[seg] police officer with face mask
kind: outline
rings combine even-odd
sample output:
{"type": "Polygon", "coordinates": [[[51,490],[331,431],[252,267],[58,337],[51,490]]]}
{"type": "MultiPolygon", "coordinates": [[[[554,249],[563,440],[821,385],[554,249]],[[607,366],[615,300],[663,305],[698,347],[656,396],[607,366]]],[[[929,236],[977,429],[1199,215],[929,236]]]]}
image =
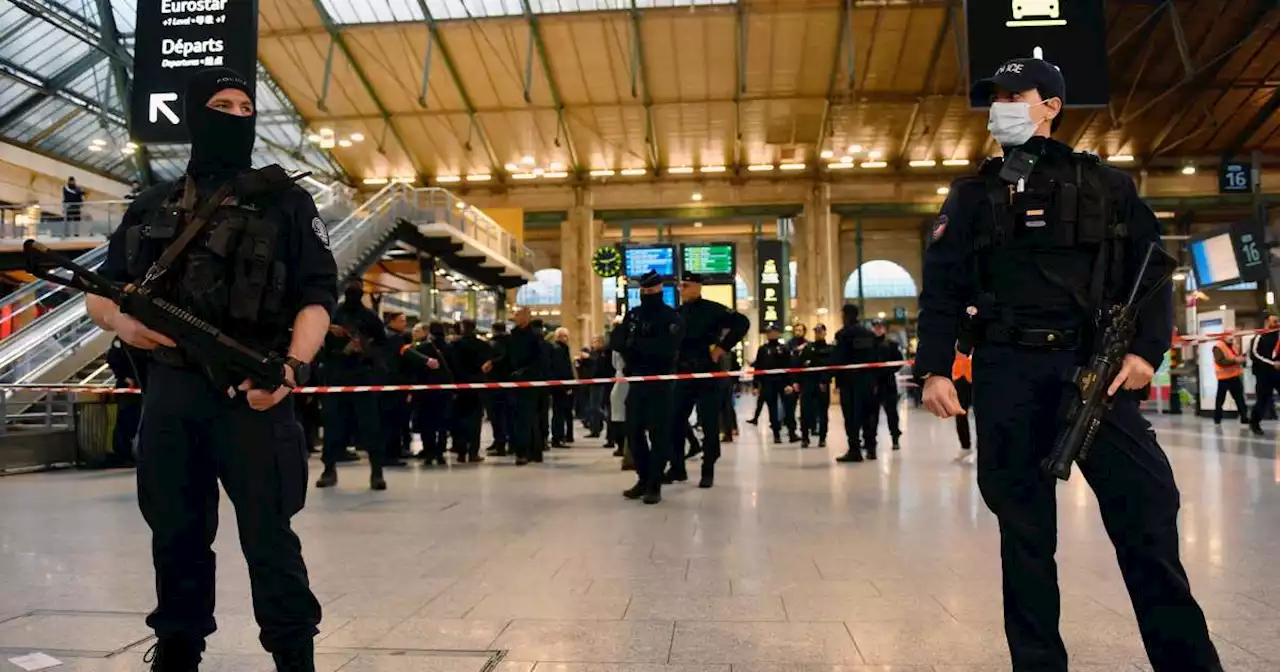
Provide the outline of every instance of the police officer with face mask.
{"type": "MultiPolygon", "coordinates": [[[[169,337],[144,326],[107,299],[89,295],[86,308],[95,322],[135,348],[151,351],[138,449],[138,504],[151,530],[158,605],[146,620],[159,639],[148,659],[158,672],[195,672],[200,662],[207,636],[214,632],[215,560],[211,547],[218,528],[219,481],[230,498],[249,573],[260,640],[282,672],[313,672],[313,641],[321,615],[290,520],[305,504],[308,456],[293,405],[285,400],[291,388],[253,389],[249,381],[224,388],[212,383],[225,372],[202,370],[185,359],[169,337]]],[[[312,359],[323,342],[336,299],[336,270],[326,229],[309,194],[277,170],[252,171],[249,160],[255,137],[254,90],[242,76],[226,68],[196,73],[185,92],[185,115],[192,137],[191,157],[185,177],[146,190],[132,203],[111,239],[101,274],[117,282],[144,282],[159,296],[186,309],[256,351],[288,353],[282,373],[291,384],[306,384],[312,359]],[[158,277],[153,266],[193,222],[193,213],[216,203],[216,208],[158,277]]]]}
{"type": "MultiPolygon", "coordinates": [[[[976,412],[978,484],[985,502],[999,520],[1004,577],[1005,628],[1015,671],[1066,672],[1069,659],[1058,630],[1060,601],[1054,556],[1057,543],[1055,481],[1040,470],[1061,426],[1060,412],[1070,372],[1093,356],[1099,332],[1099,315],[1127,294],[1149,244],[1159,243],[1160,225],[1127,175],[1050,138],[1065,100],[1065,82],[1056,67],[1039,59],[1019,59],[1003,65],[992,78],[975,83],[974,95],[993,101],[988,129],[1004,149],[1005,159],[986,162],[978,175],[955,182],[934,226],[924,265],[916,372],[924,378],[924,404],[943,419],[963,413],[950,375],[960,323],[974,313],[973,406],[976,412]]],[[[1171,343],[1172,295],[1166,288],[1138,310],[1136,333],[1117,378],[1103,383],[1115,399],[1080,470],[1094,491],[1125,580],[1150,662],[1155,672],[1221,670],[1219,659],[1179,558],[1177,520],[1180,496],[1168,461],[1138,406],[1140,395],[1171,343]]]]}

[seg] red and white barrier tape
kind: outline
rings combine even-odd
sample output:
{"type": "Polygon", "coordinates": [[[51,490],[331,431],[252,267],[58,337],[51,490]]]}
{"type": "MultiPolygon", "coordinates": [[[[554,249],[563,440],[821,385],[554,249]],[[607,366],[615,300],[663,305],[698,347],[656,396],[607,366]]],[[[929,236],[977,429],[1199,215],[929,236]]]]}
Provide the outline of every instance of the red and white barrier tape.
{"type": "MultiPolygon", "coordinates": [[[[730,378],[809,373],[823,371],[840,371],[885,368],[895,368],[912,364],[911,359],[899,361],[814,367],[692,373],[546,381],[533,381],[408,385],[330,386],[297,387],[293,392],[299,394],[318,394],[468,390],[517,389],[585,386],[623,382],[649,382],[730,378]]],[[[0,384],[0,389],[28,392],[90,392],[120,394],[135,394],[141,391],[137,388],[115,388],[105,385],[44,385],[0,384]]]]}
{"type": "Polygon", "coordinates": [[[1256,329],[1245,329],[1203,334],[1179,336],[1175,339],[1175,345],[1180,344],[1187,344],[1204,343],[1218,340],[1224,337],[1228,338],[1249,335],[1260,335],[1280,331],[1280,329],[1274,329],[1258,328],[1256,329]]]}

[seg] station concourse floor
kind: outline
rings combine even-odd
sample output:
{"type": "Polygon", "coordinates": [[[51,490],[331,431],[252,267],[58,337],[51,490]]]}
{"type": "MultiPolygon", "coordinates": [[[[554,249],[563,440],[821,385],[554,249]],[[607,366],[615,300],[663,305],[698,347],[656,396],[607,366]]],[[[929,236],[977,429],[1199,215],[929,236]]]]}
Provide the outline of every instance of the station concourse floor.
{"type": "MultiPolygon", "coordinates": [[[[547,463],[516,469],[507,459],[441,469],[392,469],[387,493],[370,492],[366,464],[344,466],[337,490],[310,492],[307,509],[294,520],[325,615],[317,645],[319,670],[328,672],[993,672],[1010,669],[1002,630],[997,530],[977,491],[973,467],[958,461],[954,426],[915,410],[904,412],[903,450],[871,463],[838,466],[831,460],[845,448],[836,408],[828,450],[771,445],[765,429],[742,424],[742,436],[727,447],[715,489],[703,491],[690,484],[668,487],[659,507],[626,501],[619,494],[633,480],[597,441],[580,439],[571,450],[552,450],[547,463]]],[[[7,659],[39,650],[54,656],[71,672],[121,672],[147,669],[141,658],[152,642],[142,619],[154,601],[148,532],[136,508],[133,472],[61,472],[0,478],[0,671],[18,670],[7,659]]],[[[1273,438],[1254,439],[1232,421],[1217,429],[1206,419],[1155,417],[1158,434],[1172,461],[1183,493],[1182,555],[1228,671],[1256,672],[1280,670],[1280,574],[1273,573],[1280,544],[1280,471],[1273,438]]],[[[1059,564],[1063,592],[1062,631],[1077,672],[1149,670],[1123,586],[1091,493],[1079,476],[1059,489],[1059,564]]],[[[232,511],[224,496],[219,540],[218,632],[210,638],[203,671],[265,672],[273,666],[259,646],[232,511]]]]}

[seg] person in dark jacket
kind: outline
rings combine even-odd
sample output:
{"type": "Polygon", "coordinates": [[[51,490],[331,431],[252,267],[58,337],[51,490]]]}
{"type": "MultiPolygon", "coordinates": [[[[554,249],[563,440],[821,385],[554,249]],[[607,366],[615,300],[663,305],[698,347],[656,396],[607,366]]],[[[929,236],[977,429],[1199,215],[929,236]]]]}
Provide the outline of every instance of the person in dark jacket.
{"type": "MultiPolygon", "coordinates": [[[[481,416],[480,392],[472,390],[460,390],[455,395],[454,451],[459,462],[479,463],[485,460],[480,454],[481,416]]],[[[466,383],[484,382],[483,364],[492,359],[492,350],[489,344],[479,338],[475,320],[465,319],[460,324],[461,336],[449,346],[453,354],[455,382],[466,383]]]]}
{"type": "MultiPolygon", "coordinates": [[[[446,466],[446,447],[450,424],[449,420],[453,415],[453,393],[446,390],[417,391],[413,395],[414,417],[412,425],[421,438],[422,450],[418,456],[426,465],[434,463],[440,466],[446,466]]],[[[415,370],[414,383],[424,385],[447,384],[455,382],[453,347],[447,343],[445,327],[441,322],[432,322],[426,329],[426,339],[415,342],[404,354],[405,362],[415,370]]]]}
{"type": "MultiPolygon", "coordinates": [[[[503,367],[509,374],[511,381],[522,382],[542,380],[546,369],[546,359],[543,340],[533,326],[530,310],[525,307],[519,307],[512,316],[513,328],[507,340],[505,349],[483,367],[486,374],[503,367]]],[[[538,413],[541,390],[534,388],[522,388],[514,390],[514,424],[510,445],[516,456],[516,466],[523,466],[531,462],[543,462],[542,444],[538,437],[539,428],[538,413]]]]}
{"type": "MultiPolygon", "coordinates": [[[[486,450],[487,454],[498,457],[502,457],[508,455],[508,446],[514,433],[515,393],[508,389],[487,390],[488,409],[494,440],[493,444],[486,450]]],[[[511,378],[505,354],[507,349],[509,337],[506,322],[493,323],[490,343],[491,349],[491,368],[484,371],[489,382],[508,382],[511,378]]]]}
{"type": "MultiPolygon", "coordinates": [[[[410,455],[411,438],[409,394],[404,392],[382,392],[380,396],[386,466],[405,466],[404,458],[410,455]]],[[[408,384],[411,379],[411,372],[400,356],[401,351],[411,343],[406,314],[399,312],[388,312],[384,317],[387,333],[387,339],[385,359],[388,372],[387,383],[395,385],[408,384]]]]}
{"type": "MultiPolygon", "coordinates": [[[[793,443],[800,441],[794,424],[790,424],[786,417],[782,396],[794,394],[790,377],[785,374],[772,374],[759,377],[759,389],[769,413],[770,425],[775,443],[782,443],[781,430],[786,425],[789,441],[793,443]]],[[[780,341],[781,329],[776,323],[767,326],[766,341],[757,352],[755,366],[757,370],[784,369],[793,367],[791,351],[780,341]]]]}
{"type": "Polygon", "coordinates": [[[1280,387],[1280,330],[1280,318],[1273,314],[1268,314],[1263,325],[1263,332],[1253,338],[1250,350],[1253,372],[1255,379],[1255,401],[1250,417],[1250,428],[1253,434],[1261,436],[1263,432],[1260,424],[1266,412],[1273,408],[1274,395],[1280,387]]]}
{"type": "MultiPolygon", "coordinates": [[[[551,403],[551,447],[564,448],[573,443],[573,388],[566,387],[551,388],[548,395],[551,403]]],[[[554,341],[550,342],[549,357],[549,380],[572,380],[576,378],[568,342],[570,337],[568,329],[561,327],[555,331],[554,341]]]]}
{"type": "MultiPolygon", "coordinates": [[[[113,452],[105,456],[103,466],[111,468],[130,468],[135,466],[134,446],[142,416],[142,400],[140,394],[118,394],[114,399],[117,411],[116,422],[113,434],[113,452]]],[[[147,359],[146,351],[131,348],[117,338],[112,341],[106,357],[107,363],[115,379],[115,385],[119,388],[141,388],[145,383],[147,359]]]]}
{"type": "MultiPolygon", "coordinates": [[[[868,370],[836,371],[835,378],[839,391],[841,407],[848,444],[848,451],[836,460],[843,463],[863,461],[863,449],[867,459],[876,460],[876,438],[867,421],[869,415],[866,409],[873,404],[875,391],[875,374],[868,370]]],[[[843,328],[836,334],[831,361],[832,365],[864,364],[873,362],[875,358],[875,335],[860,322],[860,312],[858,306],[847,303],[842,309],[843,328]]]]}
{"type": "MultiPolygon", "coordinates": [[[[896,377],[899,367],[885,367],[872,370],[875,380],[874,400],[868,406],[870,435],[875,436],[878,432],[879,416],[883,408],[892,442],[892,450],[900,450],[900,432],[898,406],[900,397],[896,377]]],[[[872,322],[872,331],[875,337],[875,362],[890,362],[904,360],[898,341],[887,337],[886,326],[882,320],[877,319],[872,322]]]]}
{"type": "MultiPolygon", "coordinates": [[[[801,448],[807,448],[811,445],[810,437],[815,434],[818,439],[818,447],[825,447],[828,427],[830,399],[830,384],[833,376],[830,370],[800,374],[801,402],[801,448]]],[[[799,351],[797,365],[802,368],[822,367],[830,363],[833,348],[826,340],[827,329],[822,323],[814,326],[814,340],[799,351]]]]}
{"type": "MultiPolygon", "coordinates": [[[[797,411],[801,395],[800,383],[799,379],[793,379],[792,393],[783,395],[782,399],[784,411],[785,422],[792,426],[797,426],[797,411]]],[[[798,323],[793,326],[793,336],[786,344],[791,353],[792,361],[791,366],[798,366],[800,354],[809,342],[807,338],[808,332],[806,325],[798,323]]]]}
{"type": "MultiPolygon", "coordinates": [[[[606,427],[612,383],[592,385],[585,390],[587,398],[586,409],[586,416],[589,433],[588,438],[598,438],[606,427]]],[[[605,339],[601,336],[597,336],[592,339],[592,346],[589,352],[589,378],[613,378],[616,372],[612,362],[612,352],[605,347],[605,339]]],[[[616,437],[611,433],[606,433],[605,448],[614,448],[617,444],[616,437]]]]}
{"type": "MultiPolygon", "coordinates": [[[[376,314],[364,305],[363,282],[356,278],[346,284],[343,303],[335,310],[323,350],[328,384],[334,385],[373,385],[386,378],[385,350],[387,343],[386,329],[376,314]]],[[[318,488],[334,487],[338,480],[336,465],[339,454],[345,452],[348,440],[354,435],[357,445],[365,450],[371,463],[370,487],[375,490],[385,490],[387,486],[383,473],[384,449],[377,396],[369,393],[331,395],[324,403],[325,424],[324,471],[316,484],[318,488]]]]}

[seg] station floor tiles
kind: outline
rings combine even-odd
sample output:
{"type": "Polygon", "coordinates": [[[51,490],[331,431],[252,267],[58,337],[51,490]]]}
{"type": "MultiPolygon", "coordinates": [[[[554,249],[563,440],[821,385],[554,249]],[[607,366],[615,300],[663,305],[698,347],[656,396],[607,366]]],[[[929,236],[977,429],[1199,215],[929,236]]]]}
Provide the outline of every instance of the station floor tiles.
{"type": "MultiPolygon", "coordinates": [[[[364,465],[345,466],[337,490],[311,491],[307,508],[295,521],[325,615],[318,644],[320,669],[329,672],[988,672],[1010,669],[1002,630],[996,525],[977,492],[973,467],[955,460],[958,449],[953,424],[905,410],[903,449],[871,464],[836,465],[844,444],[834,408],[832,443],[826,451],[771,444],[764,430],[744,424],[738,441],[727,446],[715,489],[703,491],[689,484],[666,488],[663,504],[649,507],[619,497],[632,480],[595,440],[552,452],[547,463],[518,469],[505,460],[439,469],[412,467],[391,472],[389,492],[370,492],[364,465]]],[[[71,672],[121,672],[147,669],[140,659],[151,643],[142,619],[154,601],[147,529],[138,513],[131,472],[65,472],[0,478],[0,671],[17,670],[6,659],[38,650],[54,655],[71,672]]],[[[1280,470],[1274,442],[1195,418],[1154,418],[1183,490],[1182,554],[1228,671],[1280,670],[1280,576],[1274,569],[1280,545],[1280,470]]],[[[1077,672],[1149,670],[1130,607],[1091,493],[1077,477],[1061,488],[1059,565],[1064,594],[1062,630],[1077,672]]],[[[210,640],[204,671],[264,672],[273,666],[259,647],[232,511],[224,497],[219,551],[218,631],[210,640]]]]}

